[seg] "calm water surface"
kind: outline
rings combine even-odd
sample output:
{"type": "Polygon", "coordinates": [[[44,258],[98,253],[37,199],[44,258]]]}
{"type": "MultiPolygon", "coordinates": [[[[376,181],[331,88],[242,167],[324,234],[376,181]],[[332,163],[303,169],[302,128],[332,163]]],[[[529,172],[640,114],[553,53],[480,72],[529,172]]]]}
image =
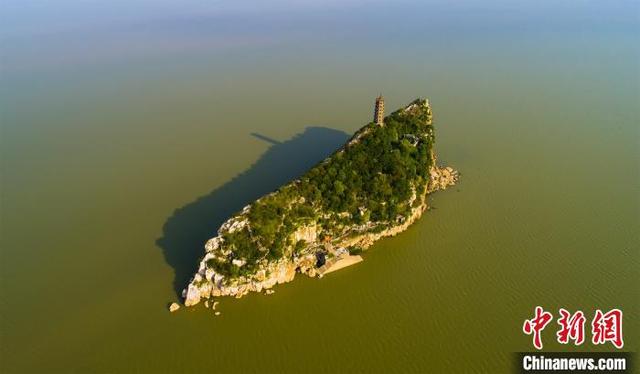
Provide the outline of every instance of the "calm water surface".
{"type": "MultiPolygon", "coordinates": [[[[512,352],[531,350],[531,340],[520,329],[537,304],[557,313],[559,307],[585,310],[620,308],[624,311],[625,350],[638,350],[640,257],[640,77],[639,8],[637,2],[389,1],[276,2],[70,1],[49,2],[8,0],[0,3],[0,220],[0,369],[4,372],[360,372],[510,372],[512,352]],[[277,288],[274,296],[252,295],[239,300],[222,300],[219,318],[201,306],[170,315],[165,308],[195,269],[206,239],[213,236],[225,218],[248,202],[296,176],[341,145],[350,134],[371,119],[373,98],[381,91],[392,109],[422,95],[432,98],[440,161],[462,171],[460,185],[431,197],[433,209],[404,234],[376,243],[365,256],[365,262],[318,280],[303,278],[277,288]]],[[[545,350],[571,350],[553,343],[553,331],[544,331],[545,350]]],[[[588,344],[574,350],[594,349],[588,344]]]]}

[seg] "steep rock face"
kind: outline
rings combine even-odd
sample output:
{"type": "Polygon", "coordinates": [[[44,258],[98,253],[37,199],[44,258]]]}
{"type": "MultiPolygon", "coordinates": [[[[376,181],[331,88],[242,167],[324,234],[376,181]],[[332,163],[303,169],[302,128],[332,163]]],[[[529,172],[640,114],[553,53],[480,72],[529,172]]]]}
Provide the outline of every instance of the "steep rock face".
{"type": "Polygon", "coordinates": [[[317,237],[317,225],[311,225],[309,226],[304,226],[300,227],[294,232],[293,237],[293,242],[295,243],[302,240],[308,243],[312,243],[316,241],[317,237]]]}
{"type": "MultiPolygon", "coordinates": [[[[370,221],[338,225],[339,229],[327,230],[327,221],[332,225],[352,218],[355,213],[343,212],[328,212],[316,207],[314,217],[296,225],[288,235],[281,257],[273,258],[268,256],[269,249],[259,247],[259,241],[255,241],[258,253],[265,253],[253,265],[252,271],[241,272],[247,265],[248,260],[239,255],[236,246],[226,241],[229,236],[244,231],[251,237],[257,235],[249,219],[253,204],[249,205],[222,225],[217,236],[209,240],[205,246],[206,253],[199,265],[198,270],[183,293],[185,305],[190,306],[210,297],[227,296],[240,297],[250,292],[260,292],[282,283],[292,281],[297,273],[318,277],[319,258],[339,258],[348,254],[351,248],[365,249],[382,237],[393,236],[403,231],[420,217],[427,207],[426,195],[455,184],[459,174],[449,167],[443,168],[436,166],[435,154],[432,147],[433,131],[431,124],[431,109],[427,101],[416,100],[411,105],[394,113],[390,121],[384,121],[392,124],[394,118],[407,118],[413,121],[420,117],[425,126],[416,134],[403,134],[411,142],[403,145],[416,147],[423,137],[428,144],[429,162],[424,166],[426,182],[422,189],[413,183],[410,188],[413,192],[404,204],[408,207],[404,212],[387,221],[370,221]],[[228,264],[226,274],[212,267],[211,263],[228,264]]],[[[343,149],[337,151],[332,157],[339,155],[365,139],[374,131],[383,131],[368,125],[356,133],[343,149]]],[[[293,197],[289,206],[313,205],[313,201],[306,201],[304,197],[293,197]]],[[[360,214],[365,215],[366,208],[360,207],[360,214]]],[[[287,186],[295,186],[300,181],[294,181],[287,186]]],[[[267,196],[280,193],[275,192],[267,196]]]]}

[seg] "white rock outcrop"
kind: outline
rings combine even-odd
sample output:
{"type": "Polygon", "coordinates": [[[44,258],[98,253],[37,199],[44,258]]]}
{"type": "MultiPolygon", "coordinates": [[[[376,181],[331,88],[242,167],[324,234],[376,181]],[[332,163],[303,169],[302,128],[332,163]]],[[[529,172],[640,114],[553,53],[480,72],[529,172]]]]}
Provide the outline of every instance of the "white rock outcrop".
{"type": "Polygon", "coordinates": [[[169,311],[173,313],[179,309],[180,309],[180,305],[174,302],[169,305],[169,311]]]}

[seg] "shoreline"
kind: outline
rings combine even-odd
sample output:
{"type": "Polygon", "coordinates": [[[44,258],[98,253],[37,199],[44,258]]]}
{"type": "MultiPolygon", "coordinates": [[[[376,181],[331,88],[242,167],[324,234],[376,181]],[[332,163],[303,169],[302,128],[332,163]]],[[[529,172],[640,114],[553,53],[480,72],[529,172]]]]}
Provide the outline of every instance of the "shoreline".
{"type": "MultiPolygon", "coordinates": [[[[315,254],[311,254],[291,260],[282,259],[271,263],[257,272],[254,279],[237,279],[228,285],[224,285],[220,277],[206,269],[207,254],[202,260],[198,271],[183,293],[184,306],[192,306],[197,304],[203,299],[209,299],[215,297],[230,296],[239,298],[251,292],[266,292],[276,285],[293,281],[297,273],[304,274],[311,277],[321,277],[325,274],[336,271],[363,261],[362,257],[358,256],[360,260],[352,259],[349,263],[334,269],[328,269],[323,272],[319,272],[319,268],[315,267],[316,259],[315,254]]],[[[430,179],[419,206],[415,207],[405,221],[399,224],[385,229],[377,233],[363,233],[352,238],[339,241],[332,246],[341,249],[354,246],[360,246],[365,250],[377,241],[385,237],[394,236],[404,231],[418,219],[420,218],[428,206],[427,196],[437,191],[445,189],[456,184],[460,174],[450,167],[442,167],[432,166],[429,171],[430,179]]],[[[219,239],[220,235],[208,241],[207,246],[219,239]]],[[[319,245],[315,237],[310,246],[319,245]]],[[[223,227],[229,222],[224,222],[223,227]]],[[[305,226],[300,229],[307,229],[305,226]]]]}

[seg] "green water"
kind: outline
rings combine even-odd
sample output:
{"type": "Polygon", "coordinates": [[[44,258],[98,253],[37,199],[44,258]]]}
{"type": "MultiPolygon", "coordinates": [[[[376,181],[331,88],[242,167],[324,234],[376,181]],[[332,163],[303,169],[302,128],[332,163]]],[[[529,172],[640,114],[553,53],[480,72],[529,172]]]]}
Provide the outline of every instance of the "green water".
{"type": "MultiPolygon", "coordinates": [[[[556,314],[559,307],[584,310],[589,319],[596,308],[624,310],[625,350],[638,350],[640,257],[640,62],[638,5],[631,1],[601,3],[588,1],[519,3],[509,2],[334,2],[321,6],[311,2],[227,3],[125,1],[48,3],[12,0],[0,4],[1,215],[0,226],[0,372],[510,372],[513,352],[532,350],[531,338],[520,331],[537,304],[556,314]],[[276,294],[221,300],[219,317],[199,306],[170,314],[166,308],[192,274],[207,238],[212,237],[225,218],[248,202],[296,176],[335,149],[371,117],[374,97],[382,91],[391,109],[428,95],[434,108],[439,160],[463,173],[460,185],[430,197],[433,209],[403,234],[374,244],[363,263],[319,279],[301,278],[276,288],[276,294]]],[[[546,350],[595,350],[589,342],[578,348],[557,345],[552,325],[543,335],[546,350]]]]}

